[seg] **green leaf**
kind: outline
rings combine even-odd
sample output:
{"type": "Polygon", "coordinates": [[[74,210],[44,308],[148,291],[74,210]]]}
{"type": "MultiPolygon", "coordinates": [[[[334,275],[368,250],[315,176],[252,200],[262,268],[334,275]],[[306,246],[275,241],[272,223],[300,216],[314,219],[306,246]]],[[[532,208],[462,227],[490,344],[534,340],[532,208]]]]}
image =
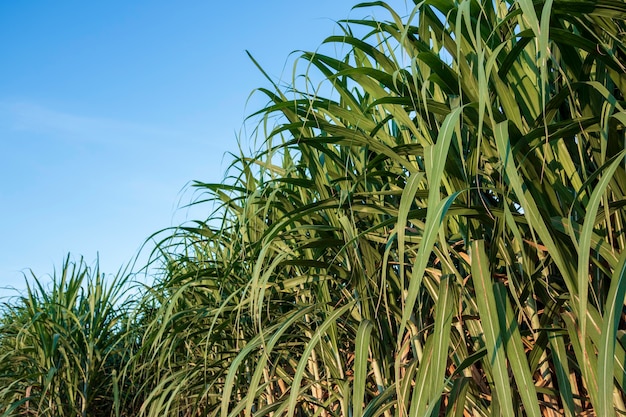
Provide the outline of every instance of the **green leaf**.
{"type": "Polygon", "coordinates": [[[491,367],[493,375],[497,404],[502,411],[503,415],[511,416],[515,415],[512,400],[512,389],[509,381],[505,345],[499,322],[501,316],[506,316],[506,312],[496,304],[488,257],[485,252],[484,240],[476,240],[471,243],[470,251],[472,279],[476,293],[476,299],[482,326],[484,330],[484,339],[487,350],[487,366],[491,367]]]}
{"type": "Polygon", "coordinates": [[[352,399],[353,417],[362,417],[364,407],[365,390],[367,383],[367,374],[369,350],[370,335],[374,325],[369,320],[363,320],[359,326],[356,338],[355,345],[354,374],[353,392],[352,399]]]}
{"type": "Polygon", "coordinates": [[[598,345],[598,382],[600,402],[597,406],[599,415],[615,415],[613,404],[614,386],[614,359],[617,329],[618,331],[620,316],[623,310],[626,293],[626,251],[622,253],[619,263],[614,270],[607,298],[604,309],[604,314],[600,339],[598,345]]]}

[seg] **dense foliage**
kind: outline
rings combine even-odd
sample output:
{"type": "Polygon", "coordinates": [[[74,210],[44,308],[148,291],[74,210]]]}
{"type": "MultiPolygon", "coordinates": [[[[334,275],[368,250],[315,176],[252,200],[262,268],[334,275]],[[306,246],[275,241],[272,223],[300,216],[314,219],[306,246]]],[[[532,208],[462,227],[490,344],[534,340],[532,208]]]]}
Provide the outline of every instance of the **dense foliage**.
{"type": "MultiPolygon", "coordinates": [[[[113,327],[113,314],[98,336],[98,365],[119,357],[116,367],[98,366],[111,407],[102,414],[95,408],[86,415],[213,416],[265,415],[368,416],[613,415],[626,413],[626,317],[623,312],[626,289],[626,164],[626,101],[626,4],[620,1],[436,0],[421,3],[405,18],[381,2],[356,7],[375,6],[389,15],[388,22],[368,19],[341,22],[342,34],[324,40],[329,51],[346,51],[344,56],[304,52],[290,85],[259,89],[270,101],[258,114],[259,153],[236,157],[223,184],[195,183],[204,194],[199,204],[218,204],[210,218],[178,228],[160,242],[156,256],[165,269],[121,324],[113,327]]],[[[66,348],[23,342],[23,335],[40,334],[65,346],[78,338],[52,329],[58,326],[74,329],[82,322],[50,317],[49,330],[37,330],[41,321],[26,299],[22,306],[3,317],[0,380],[18,379],[0,393],[6,415],[27,414],[37,394],[39,409],[32,415],[62,415],[48,403],[90,404],[89,395],[47,385],[96,362],[66,348]],[[51,349],[75,368],[64,372],[51,362],[40,361],[32,383],[4,362],[27,361],[51,349]]],[[[57,303],[62,312],[77,304],[57,303]]]]}
{"type": "Polygon", "coordinates": [[[6,415],[71,416],[87,415],[91,416],[110,415],[111,405],[119,401],[119,371],[132,355],[132,350],[127,345],[129,305],[123,305],[123,291],[128,288],[126,279],[105,280],[104,274],[100,274],[97,264],[93,270],[82,262],[72,263],[68,257],[63,264],[60,273],[53,276],[49,287],[44,287],[42,281],[33,276],[33,286],[28,285],[26,294],[5,303],[0,318],[0,410],[6,415]]]}

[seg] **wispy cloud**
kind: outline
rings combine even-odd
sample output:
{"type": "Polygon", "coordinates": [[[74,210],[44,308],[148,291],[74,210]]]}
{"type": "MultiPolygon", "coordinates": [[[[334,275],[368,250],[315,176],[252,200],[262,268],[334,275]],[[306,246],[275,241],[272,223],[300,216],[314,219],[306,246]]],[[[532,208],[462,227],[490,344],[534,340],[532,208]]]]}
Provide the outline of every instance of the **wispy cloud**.
{"type": "Polygon", "coordinates": [[[43,134],[59,139],[110,143],[136,141],[140,142],[149,138],[162,138],[185,137],[184,133],[173,129],[101,117],[87,116],[58,110],[27,101],[12,102],[0,101],[0,123],[3,129],[24,132],[29,132],[43,134]]]}

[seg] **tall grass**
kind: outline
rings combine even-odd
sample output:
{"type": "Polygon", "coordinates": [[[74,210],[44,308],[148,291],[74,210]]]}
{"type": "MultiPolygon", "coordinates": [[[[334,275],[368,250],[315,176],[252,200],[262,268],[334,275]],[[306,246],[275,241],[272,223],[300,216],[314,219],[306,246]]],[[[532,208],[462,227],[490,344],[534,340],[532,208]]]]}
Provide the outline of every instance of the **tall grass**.
{"type": "Polygon", "coordinates": [[[405,20],[384,4],[390,21],[358,20],[342,22],[343,35],[326,38],[327,50],[346,50],[344,57],[305,52],[288,90],[273,82],[258,91],[269,98],[258,131],[264,147],[257,155],[241,155],[233,164],[234,177],[224,184],[195,184],[222,205],[217,219],[181,229],[172,239],[182,244],[182,256],[172,255],[159,295],[169,294],[158,315],[162,321],[146,337],[145,352],[155,359],[161,384],[143,407],[150,416],[189,410],[224,417],[239,415],[552,415],[611,414],[624,411],[624,359],[622,339],[624,288],[624,110],[624,4],[613,2],[457,2],[443,1],[420,3],[405,20]]]}
{"type": "Polygon", "coordinates": [[[128,388],[117,404],[145,416],[344,416],[348,417],[624,415],[626,370],[624,298],[626,272],[624,126],[626,5],[611,1],[438,1],[420,2],[408,16],[400,16],[383,2],[357,5],[352,15],[373,4],[388,20],[358,19],[340,22],[341,35],[328,37],[318,52],[303,52],[288,88],[268,78],[268,87],[257,90],[269,101],[258,113],[259,152],[236,157],[223,184],[195,183],[203,196],[197,204],[218,204],[209,218],[180,227],[162,239],[157,254],[165,269],[137,307],[133,339],[137,344],[119,379],[128,388]]]}
{"type": "Polygon", "coordinates": [[[68,256],[58,273],[44,279],[33,275],[28,281],[25,294],[4,303],[0,321],[0,411],[2,415],[67,416],[94,416],[115,415],[119,407],[119,373],[130,356],[126,335],[130,305],[124,305],[124,291],[128,289],[127,276],[106,279],[100,272],[97,264],[91,269],[81,260],[73,263],[68,256]],[[49,285],[44,284],[51,278],[49,285]]]}

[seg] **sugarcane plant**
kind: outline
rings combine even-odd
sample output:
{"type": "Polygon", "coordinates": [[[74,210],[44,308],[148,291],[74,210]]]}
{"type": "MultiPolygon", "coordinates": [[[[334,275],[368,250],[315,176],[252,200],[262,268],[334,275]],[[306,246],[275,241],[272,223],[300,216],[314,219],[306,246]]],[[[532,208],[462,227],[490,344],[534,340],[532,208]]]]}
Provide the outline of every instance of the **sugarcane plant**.
{"type": "Polygon", "coordinates": [[[404,17],[382,2],[359,4],[354,9],[374,6],[389,19],[356,19],[339,22],[341,33],[327,38],[317,52],[303,52],[287,85],[268,78],[268,87],[257,90],[269,103],[256,113],[258,152],[237,156],[223,184],[195,183],[203,195],[198,204],[219,203],[210,219],[182,226],[161,243],[161,255],[167,270],[156,293],[162,298],[158,321],[147,335],[145,350],[157,386],[142,407],[146,415],[278,415],[365,416],[612,415],[625,413],[624,297],[626,273],[624,125],[626,3],[616,1],[436,0],[420,2],[404,17]]]}
{"type": "Polygon", "coordinates": [[[39,416],[43,417],[82,416],[119,416],[120,392],[119,376],[124,365],[132,354],[132,347],[125,344],[130,341],[128,325],[132,303],[127,302],[124,292],[130,288],[129,275],[121,273],[109,278],[99,271],[98,262],[91,268],[83,260],[73,261],[68,255],[58,272],[48,277],[32,275],[27,278],[25,292],[3,301],[0,317],[0,416],[39,416]]]}

